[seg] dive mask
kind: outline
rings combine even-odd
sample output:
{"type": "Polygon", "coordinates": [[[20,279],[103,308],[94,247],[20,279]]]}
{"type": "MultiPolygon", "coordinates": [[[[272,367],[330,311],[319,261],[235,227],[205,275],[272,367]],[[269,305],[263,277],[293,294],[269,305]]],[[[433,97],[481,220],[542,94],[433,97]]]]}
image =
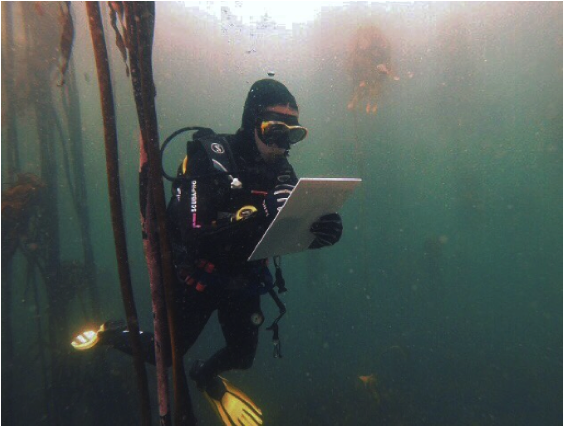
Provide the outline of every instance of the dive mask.
{"type": "Polygon", "coordinates": [[[259,133],[262,141],[269,145],[275,144],[280,147],[289,149],[289,144],[294,144],[301,141],[307,137],[308,131],[306,128],[299,125],[296,118],[292,116],[274,114],[265,117],[260,120],[258,127],[259,133]],[[295,125],[289,125],[286,121],[295,121],[295,125]],[[292,120],[288,120],[288,118],[294,119],[292,120]],[[284,121],[280,120],[282,119],[287,119],[284,121]]]}

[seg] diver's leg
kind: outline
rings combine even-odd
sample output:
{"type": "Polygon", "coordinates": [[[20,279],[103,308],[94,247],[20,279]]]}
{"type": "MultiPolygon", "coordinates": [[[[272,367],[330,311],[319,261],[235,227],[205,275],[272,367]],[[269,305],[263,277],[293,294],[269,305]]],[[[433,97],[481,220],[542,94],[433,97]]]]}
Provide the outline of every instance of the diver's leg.
{"type": "Polygon", "coordinates": [[[218,311],[219,320],[226,342],[226,346],[217,352],[213,356],[203,363],[195,364],[190,373],[191,377],[196,381],[198,388],[203,389],[210,380],[222,372],[234,369],[247,369],[251,367],[255,356],[258,343],[259,328],[262,323],[263,316],[260,306],[260,296],[256,295],[243,299],[227,299],[220,304],[218,311]]]}
{"type": "MultiPolygon", "coordinates": [[[[111,347],[130,355],[133,354],[130,337],[130,334],[125,325],[124,322],[106,322],[105,325],[113,323],[115,326],[106,326],[103,331],[98,332],[99,340],[99,344],[111,347]]],[[[153,334],[151,333],[140,331],[139,338],[140,338],[141,348],[145,362],[150,364],[155,365],[154,338],[153,334]]]]}
{"type": "Polygon", "coordinates": [[[230,354],[224,367],[220,367],[220,372],[232,369],[249,369],[253,364],[258,344],[259,329],[264,319],[260,304],[260,295],[255,295],[242,301],[229,302],[223,310],[219,310],[219,319],[226,342],[226,349],[230,354]]]}
{"type": "Polygon", "coordinates": [[[177,312],[179,324],[177,328],[178,338],[178,344],[183,355],[189,350],[196,341],[207,323],[213,311],[217,308],[216,297],[206,290],[202,292],[198,291],[192,286],[186,286],[177,296],[178,307],[177,312]]]}
{"type": "MultiPolygon", "coordinates": [[[[192,287],[184,286],[177,288],[175,298],[176,312],[179,317],[177,331],[177,342],[181,351],[184,355],[197,339],[215,308],[214,299],[204,292],[198,292],[192,287]]],[[[104,330],[98,332],[100,344],[112,347],[129,355],[133,355],[129,332],[124,322],[106,322],[104,330]]],[[[140,337],[143,355],[146,362],[155,366],[154,334],[147,332],[140,332],[140,337]]],[[[164,347],[165,363],[167,367],[171,366],[172,362],[168,327],[162,343],[164,347]]]]}
{"type": "Polygon", "coordinates": [[[218,311],[220,323],[227,345],[216,353],[204,363],[197,361],[190,371],[191,378],[196,381],[197,386],[204,394],[225,425],[257,426],[263,424],[262,411],[248,396],[224,378],[217,375],[224,371],[232,369],[246,369],[252,366],[258,342],[258,329],[263,318],[260,308],[260,296],[257,295],[249,298],[232,300],[228,297],[241,297],[240,292],[228,293],[221,295],[218,311]]]}

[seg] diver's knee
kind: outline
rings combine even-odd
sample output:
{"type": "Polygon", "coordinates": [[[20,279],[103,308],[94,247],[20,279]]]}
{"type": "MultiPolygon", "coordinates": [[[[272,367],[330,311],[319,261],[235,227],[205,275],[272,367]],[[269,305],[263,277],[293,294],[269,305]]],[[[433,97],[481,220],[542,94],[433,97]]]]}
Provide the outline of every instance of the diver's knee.
{"type": "Polygon", "coordinates": [[[239,355],[239,356],[236,360],[236,369],[246,370],[251,368],[254,362],[255,357],[255,353],[254,351],[252,352],[244,353],[239,355]]]}
{"type": "Polygon", "coordinates": [[[254,358],[247,358],[241,360],[236,369],[245,370],[247,370],[251,368],[253,364],[254,360],[254,358]]]}

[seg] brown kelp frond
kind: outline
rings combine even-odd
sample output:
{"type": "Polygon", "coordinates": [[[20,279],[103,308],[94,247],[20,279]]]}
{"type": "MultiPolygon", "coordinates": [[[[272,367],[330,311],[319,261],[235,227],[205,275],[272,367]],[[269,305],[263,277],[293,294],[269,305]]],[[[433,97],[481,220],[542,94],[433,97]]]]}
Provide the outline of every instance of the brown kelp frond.
{"type": "Polygon", "coordinates": [[[144,363],[141,343],[139,337],[139,324],[131,280],[131,273],[128,258],[126,237],[119,179],[117,133],[115,118],[115,111],[108,56],[99,6],[98,2],[85,2],[88,16],[96,63],[104,129],[104,135],[108,189],[114,238],[116,257],[118,261],[118,273],[129,333],[130,341],[134,358],[134,364],[139,392],[142,425],[151,425],[151,412],[146,369],[144,363]]]}
{"type": "Polygon", "coordinates": [[[68,1],[59,3],[60,19],[62,30],[60,42],[60,53],[59,64],[61,75],[61,79],[57,86],[61,86],[64,84],[65,74],[68,68],[74,39],[74,26],[71,13],[70,12],[70,1],[68,1]]]}
{"type": "Polygon", "coordinates": [[[129,67],[127,61],[127,51],[126,46],[129,46],[128,39],[128,34],[126,30],[126,26],[125,21],[123,3],[121,2],[112,2],[107,2],[110,10],[110,20],[111,26],[114,30],[116,38],[115,42],[121,54],[126,66],[126,74],[128,78],[130,74],[129,67]],[[121,33],[117,26],[117,22],[118,18],[121,26],[121,33]]]}
{"type": "Polygon", "coordinates": [[[6,190],[2,191],[2,202],[1,207],[3,220],[8,219],[15,221],[20,221],[22,217],[26,217],[29,211],[38,205],[40,199],[41,191],[45,186],[45,183],[37,176],[31,173],[18,174],[15,183],[6,190]]]}
{"type": "Polygon", "coordinates": [[[2,201],[1,205],[2,223],[2,260],[7,261],[11,259],[17,249],[21,239],[29,235],[30,222],[33,215],[38,213],[41,207],[41,199],[44,192],[45,185],[36,175],[29,173],[18,175],[15,183],[6,190],[2,191],[2,201]]]}

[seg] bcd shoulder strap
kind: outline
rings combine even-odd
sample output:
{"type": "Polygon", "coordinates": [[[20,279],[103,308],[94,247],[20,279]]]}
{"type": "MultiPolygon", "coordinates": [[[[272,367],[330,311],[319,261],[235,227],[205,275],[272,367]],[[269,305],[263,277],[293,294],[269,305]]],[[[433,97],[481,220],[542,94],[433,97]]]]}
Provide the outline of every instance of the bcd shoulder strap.
{"type": "Polygon", "coordinates": [[[208,159],[210,163],[211,168],[221,172],[236,176],[238,175],[238,169],[229,143],[225,137],[214,133],[211,129],[204,128],[195,133],[192,141],[187,142],[187,155],[188,157],[201,147],[205,150],[208,159]]]}

